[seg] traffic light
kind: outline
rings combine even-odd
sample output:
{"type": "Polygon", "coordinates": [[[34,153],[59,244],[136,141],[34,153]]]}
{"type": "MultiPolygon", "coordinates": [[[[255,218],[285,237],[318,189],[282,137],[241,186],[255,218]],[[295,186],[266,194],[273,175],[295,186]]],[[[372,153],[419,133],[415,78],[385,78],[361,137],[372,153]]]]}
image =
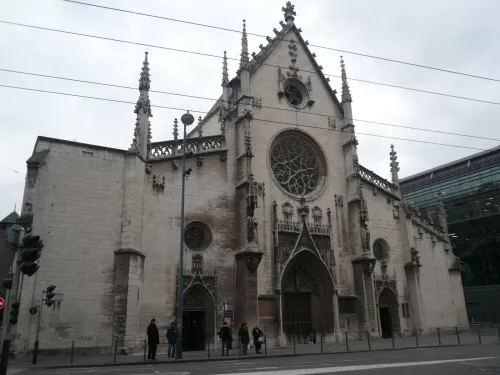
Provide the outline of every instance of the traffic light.
{"type": "Polygon", "coordinates": [[[10,276],[7,277],[3,279],[5,280],[2,281],[2,285],[4,288],[9,290],[12,289],[13,281],[12,277],[10,276]]]}
{"type": "Polygon", "coordinates": [[[16,325],[17,324],[19,312],[20,304],[19,302],[16,302],[11,305],[10,319],[9,321],[12,325],[16,325]]]}
{"type": "Polygon", "coordinates": [[[55,290],[56,286],[52,285],[51,285],[46,288],[46,299],[45,303],[48,307],[52,306],[55,302],[55,301],[51,299],[55,297],[55,293],[52,292],[55,290]]]}
{"type": "Polygon", "coordinates": [[[21,259],[17,262],[20,267],[20,271],[24,274],[28,276],[32,276],[40,268],[36,262],[41,256],[41,251],[43,247],[43,243],[39,236],[30,233],[24,236],[22,240],[21,251],[20,255],[21,259]]]}

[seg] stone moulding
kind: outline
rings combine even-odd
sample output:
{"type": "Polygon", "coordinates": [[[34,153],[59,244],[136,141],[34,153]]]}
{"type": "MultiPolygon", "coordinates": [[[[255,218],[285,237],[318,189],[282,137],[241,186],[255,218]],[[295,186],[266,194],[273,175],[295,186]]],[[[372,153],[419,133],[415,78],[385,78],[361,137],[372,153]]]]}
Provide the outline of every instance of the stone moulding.
{"type": "MultiPolygon", "coordinates": [[[[219,135],[211,136],[186,139],[186,153],[198,156],[206,154],[227,152],[227,149],[223,148],[224,142],[223,136],[219,135]]],[[[176,159],[182,158],[183,148],[183,140],[172,140],[160,142],[150,143],[148,146],[148,153],[150,156],[149,161],[176,159]]]]}
{"type": "Polygon", "coordinates": [[[364,180],[374,186],[388,193],[397,198],[398,198],[397,193],[399,189],[396,185],[383,178],[379,176],[375,173],[368,169],[360,165],[358,167],[358,171],[357,175],[364,180]]]}
{"type": "Polygon", "coordinates": [[[126,254],[137,255],[141,257],[145,258],[145,254],[140,251],[134,249],[128,248],[122,248],[114,251],[115,255],[122,254],[126,254]]]}
{"type": "Polygon", "coordinates": [[[257,269],[262,259],[263,253],[263,252],[248,251],[247,249],[247,251],[243,251],[235,255],[236,260],[243,258],[247,267],[250,271],[255,272],[257,269]]]}

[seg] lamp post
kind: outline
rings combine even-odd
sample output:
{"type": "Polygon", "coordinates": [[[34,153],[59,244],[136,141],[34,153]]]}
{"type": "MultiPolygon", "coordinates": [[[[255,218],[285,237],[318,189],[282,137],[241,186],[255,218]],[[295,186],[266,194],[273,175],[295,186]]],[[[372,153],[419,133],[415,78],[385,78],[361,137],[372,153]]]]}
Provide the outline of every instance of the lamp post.
{"type": "Polygon", "coordinates": [[[179,265],[178,276],[178,295],[177,318],[177,323],[178,337],[176,345],[176,359],[182,359],[183,339],[182,329],[183,327],[182,320],[183,290],[183,271],[184,267],[183,264],[184,236],[184,217],[185,195],[185,182],[186,178],[192,170],[186,171],[186,148],[187,126],[192,125],[194,121],[194,116],[188,111],[180,118],[184,126],[183,150],[182,157],[182,179],[181,202],[180,229],[179,265]]]}
{"type": "MultiPolygon", "coordinates": [[[[24,228],[16,223],[8,230],[8,241],[9,245],[15,252],[15,256],[13,266],[13,274],[12,289],[9,295],[9,298],[6,304],[6,311],[3,313],[8,315],[12,308],[12,304],[18,301],[18,293],[20,274],[20,268],[17,262],[20,256],[19,246],[21,245],[23,236],[25,232],[24,228]]],[[[7,371],[9,355],[11,343],[11,324],[8,320],[6,325],[4,328],[2,350],[0,365],[0,375],[6,375],[7,371]]]]}

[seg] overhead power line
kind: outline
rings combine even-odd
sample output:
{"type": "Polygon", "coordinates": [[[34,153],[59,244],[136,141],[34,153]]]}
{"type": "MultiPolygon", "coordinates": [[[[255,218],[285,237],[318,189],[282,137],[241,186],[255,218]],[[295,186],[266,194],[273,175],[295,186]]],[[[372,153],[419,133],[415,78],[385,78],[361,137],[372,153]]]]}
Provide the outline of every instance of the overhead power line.
{"type": "MultiPolygon", "coordinates": [[[[393,63],[400,64],[452,74],[464,76],[472,78],[497,82],[500,82],[500,79],[482,76],[441,68],[399,60],[372,55],[363,53],[345,50],[337,48],[322,46],[313,44],[309,44],[309,46],[357,56],[375,59],[393,63]]],[[[115,11],[159,19],[186,24],[203,27],[238,33],[242,31],[234,29],[183,20],[134,11],[100,5],[78,1],[72,0],[61,0],[61,1],[92,7],[115,11]]],[[[248,35],[256,36],[266,38],[267,36],[262,34],[247,32],[248,35]]],[[[285,41],[289,40],[283,39],[285,41]]]]}
{"type": "MultiPolygon", "coordinates": [[[[127,89],[132,90],[137,90],[137,87],[127,86],[101,82],[51,75],[7,69],[0,68],[0,71],[11,73],[55,79],[82,83],[127,89]]],[[[500,139],[451,132],[407,126],[403,125],[380,122],[370,120],[356,119],[346,119],[348,120],[385,126],[401,128],[419,131],[435,133],[472,138],[494,141],[500,142],[500,139]]],[[[195,96],[186,94],[156,90],[151,90],[149,91],[162,94],[200,99],[204,100],[217,101],[217,98],[212,98],[199,96],[195,96]]],[[[304,112],[304,114],[326,117],[333,117],[341,119],[344,119],[344,117],[312,112],[304,112]]],[[[276,110],[294,112],[297,110],[262,105],[260,107],[276,110]]]]}
{"type": "MultiPolygon", "coordinates": [[[[109,41],[140,46],[165,50],[182,53],[192,54],[197,55],[221,59],[222,56],[197,51],[193,51],[156,45],[119,39],[83,33],[74,32],[70,31],[50,28],[2,20],[0,20],[0,23],[16,26],[24,27],[65,34],[109,41]]],[[[500,105],[500,102],[491,101],[480,99],[444,93],[397,85],[349,77],[349,81],[359,82],[404,90],[445,97],[493,105],[500,105]]],[[[261,65],[287,69],[290,67],[266,63],[262,63],[261,65]]],[[[324,76],[341,79],[341,76],[337,75],[324,73],[324,76]]],[[[305,70],[301,70],[302,72],[314,74],[319,74],[315,71],[305,70]]],[[[227,57],[228,60],[239,61],[239,58],[227,57]]]]}
{"type": "MultiPolygon", "coordinates": [[[[52,91],[32,88],[8,85],[0,84],[0,87],[22,90],[44,93],[68,96],[89,99],[120,103],[129,104],[135,104],[134,102],[105,98],[75,94],[56,91],[52,91]]],[[[431,142],[427,141],[396,137],[373,134],[368,133],[356,132],[356,134],[389,139],[398,140],[443,146],[466,149],[484,151],[484,149],[466,146],[449,144],[445,143],[431,142]]],[[[343,132],[339,129],[333,129],[316,126],[274,121],[266,119],[254,119],[254,121],[260,121],[268,123],[273,123],[291,125],[299,127],[313,128],[330,131],[343,132]]],[[[151,105],[151,107],[183,111],[186,109],[184,108],[180,108],[157,105],[151,105]]],[[[203,114],[207,113],[206,111],[190,110],[194,113],[199,113],[203,114]]]]}

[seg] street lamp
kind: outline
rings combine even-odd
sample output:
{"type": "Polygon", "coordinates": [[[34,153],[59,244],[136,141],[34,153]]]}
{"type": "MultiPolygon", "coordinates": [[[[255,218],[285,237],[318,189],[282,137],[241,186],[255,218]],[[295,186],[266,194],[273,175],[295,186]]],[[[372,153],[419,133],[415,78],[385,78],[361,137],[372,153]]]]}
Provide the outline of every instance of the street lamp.
{"type": "Polygon", "coordinates": [[[180,235],[180,243],[179,254],[180,258],[179,262],[178,287],[177,323],[178,337],[176,345],[176,359],[182,359],[183,340],[182,329],[182,316],[183,294],[183,268],[184,270],[183,261],[184,237],[184,217],[185,195],[185,181],[187,177],[191,173],[192,169],[190,168],[188,174],[186,170],[186,147],[187,127],[193,124],[194,120],[194,116],[188,111],[180,118],[184,126],[183,150],[182,157],[182,185],[181,196],[180,235]]]}

